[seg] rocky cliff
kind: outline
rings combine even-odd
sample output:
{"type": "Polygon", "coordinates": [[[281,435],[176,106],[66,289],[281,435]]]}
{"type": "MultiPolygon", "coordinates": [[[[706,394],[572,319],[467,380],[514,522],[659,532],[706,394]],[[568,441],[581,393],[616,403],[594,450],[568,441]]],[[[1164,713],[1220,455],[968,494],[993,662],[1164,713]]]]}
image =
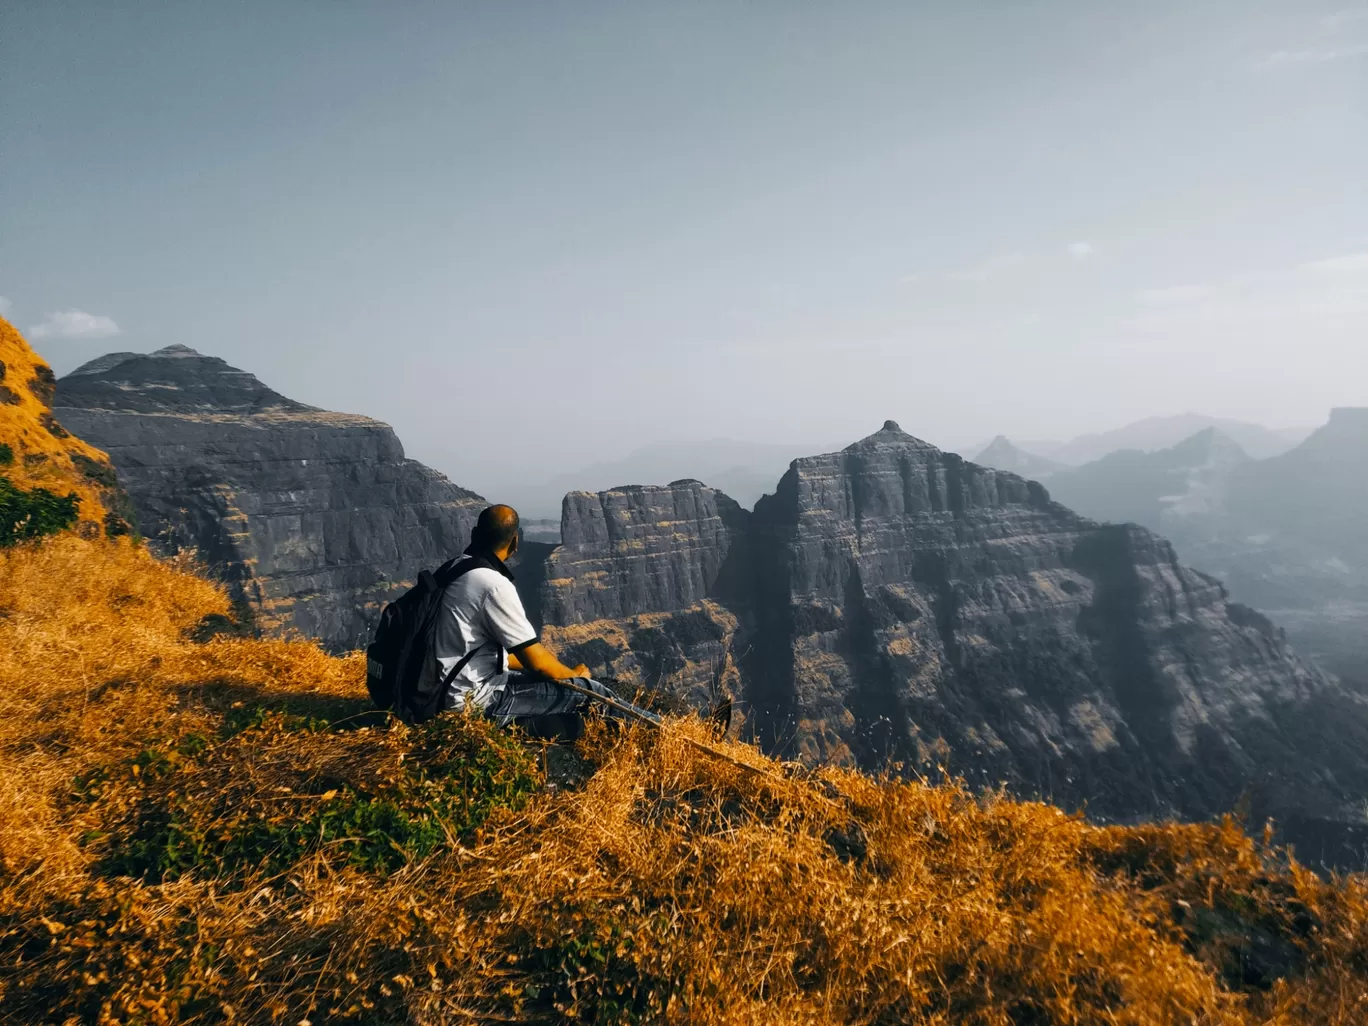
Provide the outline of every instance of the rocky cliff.
{"type": "Polygon", "coordinates": [[[707,683],[733,689],[747,710],[747,729],[775,752],[881,766],[895,761],[926,772],[936,765],[1107,815],[1165,814],[1204,815],[1230,808],[1245,795],[1258,810],[1291,810],[1342,823],[1362,814],[1353,802],[1368,791],[1367,717],[1361,700],[1298,659],[1267,619],[1228,600],[1220,582],[1180,565],[1168,543],[1139,526],[1099,526],[1053,501],[1041,485],[973,464],[912,437],[892,424],[838,453],[799,459],[749,517],[698,483],[567,497],[562,527],[565,544],[552,554],[544,595],[552,639],[595,653],[601,668],[698,702],[707,683]]]}
{"type": "Polygon", "coordinates": [[[338,650],[360,643],[379,606],[421,570],[461,551],[484,500],[406,456],[389,426],[364,417],[323,411],[295,402],[269,389],[251,374],[179,345],[147,355],[115,353],[86,364],[57,381],[54,413],[64,427],[107,452],[134,505],[139,531],[163,554],[190,549],[222,579],[264,630],[296,629],[338,650]]]}

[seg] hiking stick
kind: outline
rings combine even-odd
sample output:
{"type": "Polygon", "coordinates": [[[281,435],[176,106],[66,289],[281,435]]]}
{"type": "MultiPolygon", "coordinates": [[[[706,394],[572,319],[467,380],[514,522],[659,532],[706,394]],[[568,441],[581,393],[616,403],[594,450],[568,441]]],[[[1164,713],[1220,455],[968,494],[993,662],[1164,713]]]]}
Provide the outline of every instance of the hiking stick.
{"type": "Polygon", "coordinates": [[[577,684],[574,679],[559,679],[555,683],[600,702],[629,716],[656,727],[660,727],[664,721],[659,715],[611,696],[604,695],[591,689],[577,684]]]}
{"type": "MultiPolygon", "coordinates": [[[[556,683],[590,698],[657,728],[663,726],[663,719],[658,715],[613,697],[603,695],[591,689],[577,684],[574,679],[559,679],[556,683]]],[[[715,749],[690,737],[685,736],[680,739],[687,744],[704,753],[731,763],[750,772],[764,776],[770,776],[781,780],[767,769],[750,765],[724,752],[715,749]]]]}

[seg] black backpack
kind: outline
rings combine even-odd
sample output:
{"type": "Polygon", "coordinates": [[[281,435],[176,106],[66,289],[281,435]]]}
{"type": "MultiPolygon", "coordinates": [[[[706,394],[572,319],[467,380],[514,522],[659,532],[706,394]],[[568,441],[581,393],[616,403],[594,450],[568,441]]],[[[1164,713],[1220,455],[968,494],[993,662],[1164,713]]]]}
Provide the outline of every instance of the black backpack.
{"type": "Polygon", "coordinates": [[[445,589],[466,573],[480,567],[504,571],[488,558],[480,555],[468,555],[462,558],[450,560],[434,571],[422,570],[413,588],[383,608],[372,643],[367,647],[367,685],[372,700],[378,708],[392,710],[407,723],[421,723],[434,717],[440,712],[447,687],[478,651],[477,647],[466,653],[451,671],[425,683],[423,671],[431,652],[433,635],[445,589]]]}

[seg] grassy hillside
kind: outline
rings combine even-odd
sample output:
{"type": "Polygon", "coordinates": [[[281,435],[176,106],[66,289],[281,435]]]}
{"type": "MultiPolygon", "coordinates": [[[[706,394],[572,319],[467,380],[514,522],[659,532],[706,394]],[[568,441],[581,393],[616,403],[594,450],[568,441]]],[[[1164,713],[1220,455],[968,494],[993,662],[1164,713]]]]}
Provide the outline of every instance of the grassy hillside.
{"type": "Polygon", "coordinates": [[[1368,880],[1318,878],[1231,824],[1096,829],[1051,807],[960,788],[782,765],[737,742],[713,742],[700,722],[676,719],[659,733],[593,731],[578,747],[588,778],[549,785],[541,747],[454,716],[414,730],[366,712],[361,657],[331,658],[309,642],[235,637],[222,592],[186,567],[158,562],[130,538],[82,537],[76,529],[0,550],[0,1016],[5,1023],[471,1023],[915,1023],[993,1026],[1060,1024],[1353,1024],[1368,1021],[1368,880]]]}
{"type": "Polygon", "coordinates": [[[51,402],[55,389],[55,376],[7,320],[0,318],[0,545],[21,537],[47,535],[52,527],[74,526],[84,537],[129,533],[131,513],[117,486],[115,475],[105,454],[71,435],[52,417],[51,402]]]}

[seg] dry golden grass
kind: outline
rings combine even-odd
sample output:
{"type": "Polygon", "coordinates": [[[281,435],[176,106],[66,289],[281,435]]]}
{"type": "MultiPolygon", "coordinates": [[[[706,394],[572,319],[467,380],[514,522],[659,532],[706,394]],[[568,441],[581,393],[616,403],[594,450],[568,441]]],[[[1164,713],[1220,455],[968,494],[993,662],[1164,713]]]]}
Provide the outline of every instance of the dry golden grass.
{"type": "Polygon", "coordinates": [[[33,351],[8,321],[0,317],[0,363],[4,368],[0,384],[0,441],[12,449],[13,463],[0,468],[0,472],[17,486],[26,489],[42,487],[60,495],[76,492],[80,499],[80,518],[88,523],[99,524],[107,511],[100,501],[99,488],[75,463],[82,459],[96,465],[107,466],[107,458],[103,452],[66,433],[57,424],[55,433],[50,426],[50,393],[55,380],[50,369],[33,351]]]}
{"type": "Polygon", "coordinates": [[[1097,829],[1048,806],[830,769],[815,773],[775,763],[743,744],[719,743],[728,760],[706,756],[686,739],[714,744],[701,722],[673,720],[662,733],[590,734],[582,754],[597,770],[582,789],[542,789],[537,754],[476,722],[454,719],[423,728],[308,725],[281,715],[247,716],[259,707],[347,716],[364,706],[360,659],[332,659],[307,642],[188,638],[202,620],[228,611],[214,586],[127,543],[64,537],[0,554],[0,999],[6,1022],[548,1022],[1070,1024],[1360,1024],[1368,1021],[1368,893],[1361,877],[1322,881],[1228,824],[1097,829]],[[181,817],[179,849],[153,828],[167,811],[181,817]],[[374,811],[390,800],[409,820],[375,819],[374,811]]]}
{"type": "MultiPolygon", "coordinates": [[[[1368,1022],[1368,884],[1362,876],[1322,880],[1231,824],[1096,829],[1051,807],[940,786],[780,764],[739,743],[713,740],[701,722],[673,719],[659,733],[590,731],[579,753],[594,773],[581,788],[544,787],[537,749],[469,718],[447,718],[411,731],[365,714],[362,658],[333,659],[305,640],[254,641],[204,629],[229,625],[226,597],[186,565],[161,564],[129,539],[97,540],[85,529],[0,553],[0,1020],[6,1023],[612,1022],[1144,1026],[1360,1026],[1368,1022]]],[[[105,513],[90,474],[102,455],[46,426],[36,357],[2,320],[0,354],[15,402],[0,402],[0,438],[16,452],[15,483],[79,493],[87,526],[105,513]]]]}

